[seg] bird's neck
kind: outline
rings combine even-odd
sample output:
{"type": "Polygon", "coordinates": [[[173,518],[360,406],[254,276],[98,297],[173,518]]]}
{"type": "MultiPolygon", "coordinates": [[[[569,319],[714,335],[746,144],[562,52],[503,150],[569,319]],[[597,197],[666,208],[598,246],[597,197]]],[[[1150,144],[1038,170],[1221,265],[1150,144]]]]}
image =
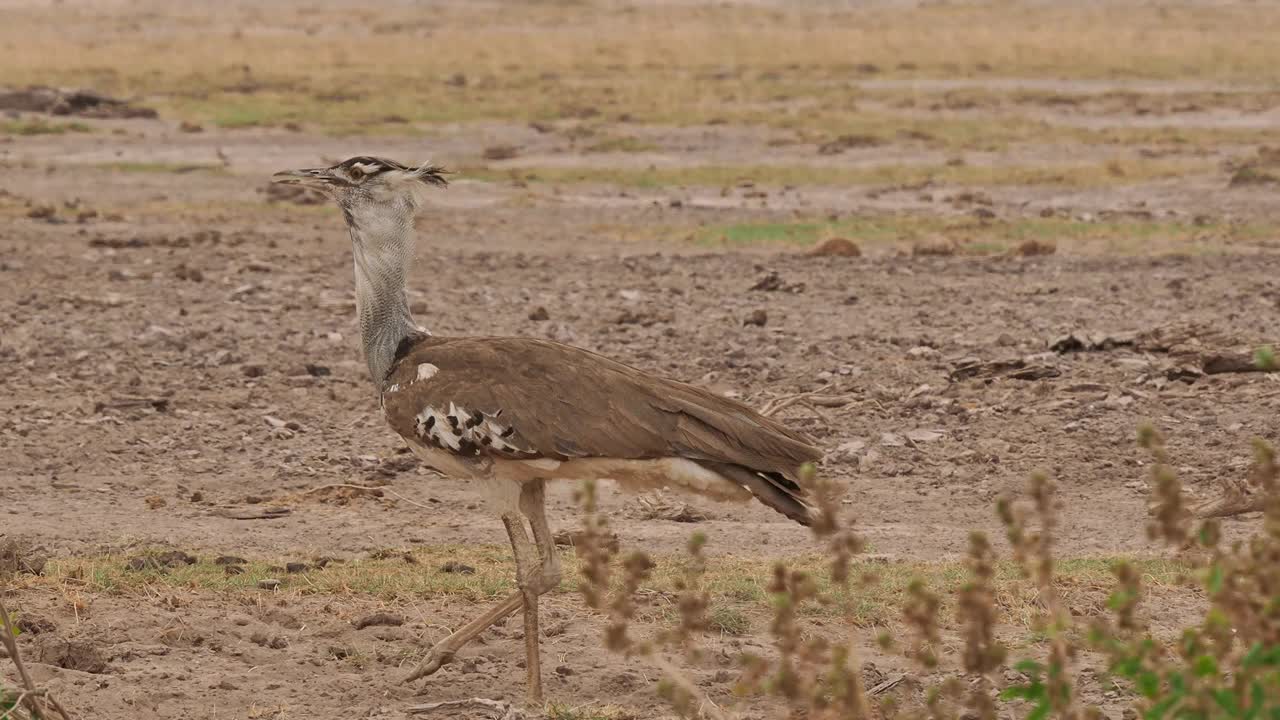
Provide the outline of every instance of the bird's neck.
{"type": "Polygon", "coordinates": [[[412,335],[426,333],[413,321],[407,296],[407,277],[414,246],[413,215],[409,213],[396,213],[383,218],[363,218],[348,216],[348,223],[353,245],[357,313],[365,358],[373,383],[382,388],[395,361],[397,349],[404,340],[412,335]]]}

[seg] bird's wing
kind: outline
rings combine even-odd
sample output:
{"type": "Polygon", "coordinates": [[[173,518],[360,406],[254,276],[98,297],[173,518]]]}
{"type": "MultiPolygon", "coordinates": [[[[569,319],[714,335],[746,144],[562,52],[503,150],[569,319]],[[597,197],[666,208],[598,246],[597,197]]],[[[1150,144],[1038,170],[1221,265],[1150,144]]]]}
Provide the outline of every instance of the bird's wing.
{"type": "Polygon", "coordinates": [[[801,464],[819,459],[821,452],[801,436],[743,404],[687,384],[657,377],[590,352],[553,342],[524,338],[448,338],[423,337],[406,348],[388,376],[382,399],[387,421],[402,435],[466,456],[569,459],[585,457],[624,459],[686,458],[709,466],[734,466],[761,478],[787,495],[802,497],[804,493],[796,482],[801,464]]]}

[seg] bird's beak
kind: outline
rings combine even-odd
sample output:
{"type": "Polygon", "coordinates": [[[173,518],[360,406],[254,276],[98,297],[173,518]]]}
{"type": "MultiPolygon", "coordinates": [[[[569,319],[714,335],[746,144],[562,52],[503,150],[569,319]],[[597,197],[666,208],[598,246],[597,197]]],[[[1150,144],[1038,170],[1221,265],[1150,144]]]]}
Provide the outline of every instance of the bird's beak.
{"type": "Polygon", "coordinates": [[[315,188],[322,188],[331,184],[331,179],[326,168],[288,170],[275,173],[271,177],[273,183],[297,184],[315,188]]]}

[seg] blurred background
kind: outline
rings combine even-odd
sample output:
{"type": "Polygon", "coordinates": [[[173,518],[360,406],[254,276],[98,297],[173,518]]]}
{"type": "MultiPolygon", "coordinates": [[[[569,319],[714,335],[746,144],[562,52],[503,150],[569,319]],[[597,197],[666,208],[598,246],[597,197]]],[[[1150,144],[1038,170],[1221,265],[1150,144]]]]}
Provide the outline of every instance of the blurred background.
{"type": "MultiPolygon", "coordinates": [[[[1001,205],[1033,203],[1111,211],[1098,192],[1160,216],[1175,210],[1206,222],[1216,236],[1248,241],[1256,229],[1223,222],[1223,210],[1247,226],[1265,212],[1246,189],[1226,195],[1224,185],[1249,186],[1274,174],[1275,156],[1256,153],[1276,123],[1276,42],[1280,10],[1268,2],[1031,2],[526,2],[275,2],[271,3],[7,2],[0,34],[0,82],[13,90],[36,84],[92,90],[137,106],[74,110],[71,114],[121,116],[153,109],[162,122],[97,125],[30,114],[4,119],[5,162],[57,161],[92,169],[156,174],[177,168],[260,175],[303,146],[328,151],[357,146],[436,156],[478,181],[677,193],[685,186],[734,190],[745,182],[786,187],[908,189],[875,197],[814,198],[804,209],[816,215],[861,203],[912,216],[886,223],[863,219],[775,230],[704,228],[679,217],[664,218],[661,228],[613,228],[606,237],[811,241],[856,230],[869,242],[904,240],[940,231],[939,218],[953,213],[909,189],[934,184],[991,187],[980,197],[1001,205]]],[[[1104,227],[1066,227],[1075,244],[1129,243],[1104,227]]],[[[1043,226],[1032,212],[1028,222],[987,235],[980,245],[1017,239],[1043,226]]],[[[1195,234],[1172,226],[1163,242],[1186,246],[1195,234]]],[[[5,108],[40,107],[10,98],[5,108]]],[[[778,202],[748,203],[782,210],[778,202]]]]}

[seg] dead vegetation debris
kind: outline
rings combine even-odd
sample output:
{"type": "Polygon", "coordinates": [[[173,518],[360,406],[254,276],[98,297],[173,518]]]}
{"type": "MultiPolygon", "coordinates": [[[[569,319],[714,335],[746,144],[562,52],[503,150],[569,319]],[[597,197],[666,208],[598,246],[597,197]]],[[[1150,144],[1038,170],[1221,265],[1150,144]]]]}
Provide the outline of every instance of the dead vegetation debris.
{"type": "Polygon", "coordinates": [[[849,239],[841,237],[832,237],[823,241],[809,250],[805,254],[812,257],[860,257],[862,253],[858,245],[849,239]]]}
{"type": "Polygon", "coordinates": [[[875,147],[885,144],[883,139],[871,135],[861,134],[844,134],[818,145],[817,151],[819,155],[837,155],[851,149],[875,147]]]}
{"type": "Polygon", "coordinates": [[[493,145],[485,148],[482,153],[483,159],[491,161],[499,161],[513,159],[519,155],[519,148],[514,145],[493,145]]]}
{"type": "Polygon", "coordinates": [[[1280,184],[1280,147],[1260,146],[1254,156],[1241,160],[1229,160],[1225,164],[1230,176],[1228,186],[1234,188],[1264,185],[1271,185],[1280,184]]]}
{"type": "Polygon", "coordinates": [[[956,362],[948,377],[953,381],[959,381],[973,379],[991,379],[999,377],[1027,381],[1041,380],[1060,376],[1062,372],[1059,367],[1023,358],[1014,358],[990,361],[985,361],[978,358],[965,358],[956,362]]]}
{"type": "Polygon", "coordinates": [[[1028,239],[1019,244],[1013,251],[1014,254],[1024,257],[1032,257],[1052,255],[1056,253],[1057,249],[1056,243],[1034,239],[1028,239]]]}
{"type": "Polygon", "coordinates": [[[1106,333],[1073,332],[1056,337],[1048,343],[1049,350],[1056,353],[1103,352],[1126,349],[1141,353],[1165,354],[1173,357],[1179,361],[1166,369],[1167,380],[1193,380],[1203,375],[1234,373],[1266,372],[1271,370],[1267,361],[1269,345],[1262,345],[1258,350],[1226,349],[1230,346],[1239,344],[1234,338],[1214,328],[1199,325],[1177,324],[1141,331],[1106,333]]]}
{"type": "Polygon", "coordinates": [[[444,573],[453,574],[472,575],[476,573],[476,568],[461,562],[450,560],[442,564],[439,569],[444,573]]]}
{"type": "Polygon", "coordinates": [[[659,491],[635,497],[629,514],[634,518],[642,520],[660,520],[684,523],[694,523],[703,522],[711,518],[707,513],[683,501],[670,497],[667,493],[659,491]]]}
{"type": "Polygon", "coordinates": [[[0,534],[0,578],[14,574],[42,575],[49,558],[48,552],[42,547],[27,538],[19,537],[5,537],[0,534]]]}
{"type": "Polygon", "coordinates": [[[145,553],[131,557],[126,562],[126,567],[130,570],[136,571],[153,570],[166,570],[196,564],[199,559],[180,550],[172,550],[163,552],[145,553]]]}
{"type": "Polygon", "coordinates": [[[158,113],[153,109],[136,105],[131,101],[117,99],[95,91],[83,89],[65,89],[36,85],[18,89],[0,90],[0,110],[5,111],[46,113],[51,115],[74,116],[89,118],[156,118],[158,113]]]}
{"type": "Polygon", "coordinates": [[[798,283],[789,283],[783,279],[781,275],[776,271],[767,271],[765,275],[758,279],[749,289],[750,291],[769,292],[782,292],[794,294],[803,293],[806,288],[806,284],[802,282],[798,283]]]}

